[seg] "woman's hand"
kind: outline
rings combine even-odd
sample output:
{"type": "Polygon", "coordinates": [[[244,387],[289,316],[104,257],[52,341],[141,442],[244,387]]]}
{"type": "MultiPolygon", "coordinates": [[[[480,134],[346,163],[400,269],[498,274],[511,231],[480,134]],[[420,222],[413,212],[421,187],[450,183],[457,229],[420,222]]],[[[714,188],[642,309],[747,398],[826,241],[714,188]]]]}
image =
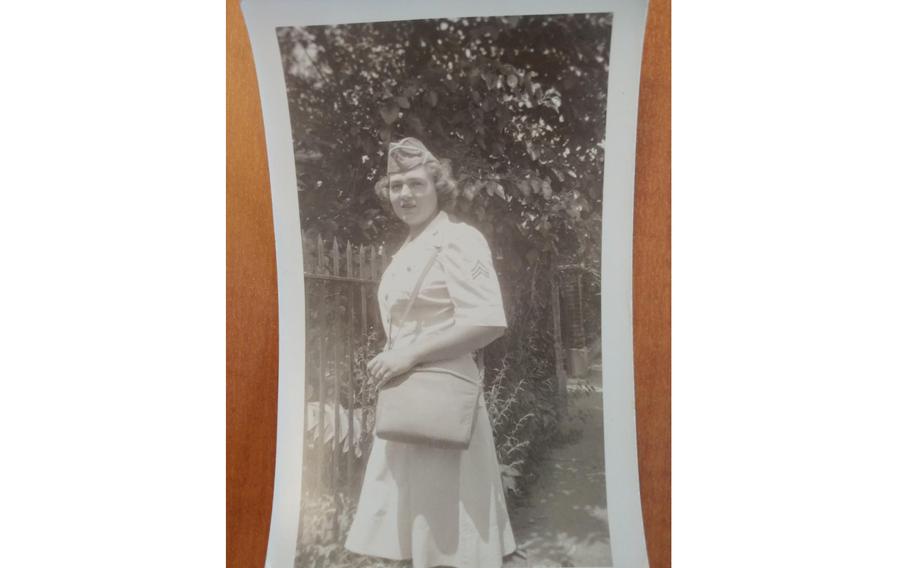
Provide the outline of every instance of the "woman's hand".
{"type": "Polygon", "coordinates": [[[380,386],[389,380],[406,372],[412,368],[416,363],[410,352],[404,349],[396,349],[381,352],[367,363],[367,370],[370,376],[378,382],[378,386],[380,386]]]}
{"type": "Polygon", "coordinates": [[[367,363],[367,371],[370,377],[377,381],[380,386],[387,381],[408,371],[417,364],[456,358],[483,347],[502,335],[505,328],[498,326],[488,326],[456,325],[444,331],[423,339],[406,347],[382,352],[367,363]]]}

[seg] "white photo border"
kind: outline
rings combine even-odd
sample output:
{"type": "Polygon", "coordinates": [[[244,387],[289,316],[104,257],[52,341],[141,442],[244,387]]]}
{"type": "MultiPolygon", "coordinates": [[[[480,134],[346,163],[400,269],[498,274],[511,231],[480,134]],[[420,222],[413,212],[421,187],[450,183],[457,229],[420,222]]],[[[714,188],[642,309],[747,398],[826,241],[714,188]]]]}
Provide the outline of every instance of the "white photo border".
{"type": "Polygon", "coordinates": [[[277,435],[273,502],[266,562],[266,568],[292,568],[296,551],[302,471],[305,335],[304,270],[292,135],[281,56],[275,31],[279,27],[465,17],[613,12],[604,169],[602,267],[602,327],[605,466],[609,525],[614,566],[618,568],[640,568],[648,566],[639,489],[634,390],[632,311],[632,252],[634,185],[639,86],[647,0],[564,0],[558,3],[545,0],[457,0],[414,3],[403,0],[298,0],[242,0],[242,7],[251,41],[260,92],[267,148],[275,234],[279,315],[279,367],[277,435]]]}

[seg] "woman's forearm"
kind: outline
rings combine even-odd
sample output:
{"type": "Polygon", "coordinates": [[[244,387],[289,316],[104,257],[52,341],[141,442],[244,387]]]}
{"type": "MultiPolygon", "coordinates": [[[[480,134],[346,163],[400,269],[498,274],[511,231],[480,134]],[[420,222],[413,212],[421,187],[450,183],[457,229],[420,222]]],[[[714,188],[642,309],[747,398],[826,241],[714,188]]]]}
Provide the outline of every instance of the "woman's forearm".
{"type": "Polygon", "coordinates": [[[470,353],[487,345],[502,335],[505,327],[456,325],[440,333],[420,339],[414,344],[401,348],[414,365],[455,358],[470,353]]]}

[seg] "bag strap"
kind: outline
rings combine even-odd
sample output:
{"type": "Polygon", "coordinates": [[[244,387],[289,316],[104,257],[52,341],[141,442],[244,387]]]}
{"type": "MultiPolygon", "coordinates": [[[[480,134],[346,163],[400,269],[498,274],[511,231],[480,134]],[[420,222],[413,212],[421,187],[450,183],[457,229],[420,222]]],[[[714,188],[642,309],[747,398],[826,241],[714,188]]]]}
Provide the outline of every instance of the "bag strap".
{"type": "MultiPolygon", "coordinates": [[[[416,300],[417,296],[425,278],[440,252],[440,246],[434,246],[434,251],[418,278],[412,291],[409,300],[401,317],[401,320],[405,320],[409,314],[416,300]]],[[[385,351],[391,349],[395,338],[392,333],[392,323],[393,321],[390,309],[389,320],[389,341],[386,345],[385,351]]]]}

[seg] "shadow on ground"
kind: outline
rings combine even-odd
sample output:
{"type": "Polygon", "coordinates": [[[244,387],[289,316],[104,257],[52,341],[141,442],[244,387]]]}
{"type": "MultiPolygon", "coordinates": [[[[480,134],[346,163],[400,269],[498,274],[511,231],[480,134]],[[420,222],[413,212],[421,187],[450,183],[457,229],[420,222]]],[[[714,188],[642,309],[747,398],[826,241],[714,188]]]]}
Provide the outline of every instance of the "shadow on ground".
{"type": "Polygon", "coordinates": [[[594,388],[593,392],[585,392],[581,389],[571,390],[568,405],[570,420],[580,432],[559,447],[553,448],[540,464],[537,478],[520,504],[510,515],[519,549],[527,556],[527,566],[604,567],[612,565],[604,472],[603,422],[600,370],[597,366],[585,382],[594,388]]]}

